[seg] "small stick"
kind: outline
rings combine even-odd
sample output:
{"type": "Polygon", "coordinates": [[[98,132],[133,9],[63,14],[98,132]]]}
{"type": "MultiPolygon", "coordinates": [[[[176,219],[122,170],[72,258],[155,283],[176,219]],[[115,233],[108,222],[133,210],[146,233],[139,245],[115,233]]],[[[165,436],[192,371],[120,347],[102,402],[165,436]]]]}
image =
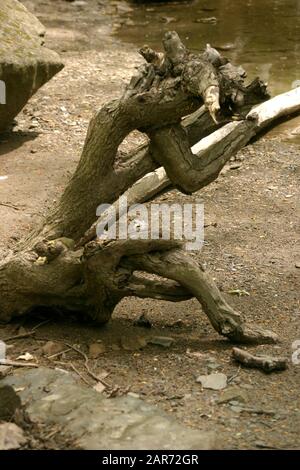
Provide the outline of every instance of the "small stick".
{"type": "MultiPolygon", "coordinates": [[[[73,350],[82,356],[84,360],[84,365],[88,374],[97,382],[101,382],[106,388],[110,389],[113,387],[112,386],[92,372],[89,366],[89,360],[86,354],[78,348],[75,346],[63,341],[59,340],[55,340],[53,341],[59,342],[66,345],[68,348],[73,350]]],[[[35,338],[38,340],[49,341],[49,339],[47,338],[41,337],[43,338],[35,338]]]]}
{"type": "Polygon", "coordinates": [[[69,348],[67,349],[66,349],[62,351],[56,353],[46,357],[48,358],[46,359],[52,359],[61,355],[72,350],[73,349],[69,348]]]}
{"type": "Polygon", "coordinates": [[[266,355],[255,356],[244,350],[234,347],[232,351],[232,357],[238,362],[248,367],[253,368],[257,368],[261,369],[266,372],[271,372],[277,370],[285,370],[287,367],[287,359],[280,357],[274,357],[266,355]]]}
{"type": "Polygon", "coordinates": [[[17,211],[21,209],[20,208],[10,203],[8,203],[0,202],[1,207],[2,206],[11,208],[17,211]]]}
{"type": "Polygon", "coordinates": [[[84,358],[85,364],[84,364],[86,369],[88,373],[92,378],[98,382],[100,382],[105,386],[108,388],[112,388],[111,387],[107,382],[100,378],[90,370],[88,363],[88,358],[86,354],[84,352],[72,345],[67,343],[64,343],[64,344],[78,353],[84,358]]]}
{"type": "Polygon", "coordinates": [[[29,332],[28,332],[12,336],[3,339],[5,340],[2,341],[6,342],[14,340],[19,339],[25,338],[31,336],[35,334],[35,331],[31,331],[29,332]]]}
{"type": "Polygon", "coordinates": [[[77,374],[88,386],[92,386],[91,385],[87,379],[82,375],[74,365],[73,363],[68,364],[70,365],[70,366],[77,374]]]}
{"type": "Polygon", "coordinates": [[[229,377],[227,381],[228,384],[232,382],[237,376],[238,378],[238,376],[240,372],[241,366],[239,366],[238,369],[237,373],[229,377]]]}
{"type": "Polygon", "coordinates": [[[36,330],[45,324],[50,322],[50,320],[43,320],[45,321],[41,322],[34,327],[33,327],[31,331],[24,333],[11,336],[3,339],[4,342],[12,341],[13,340],[25,338],[31,336],[35,334],[36,330]]]}
{"type": "Polygon", "coordinates": [[[34,363],[25,363],[10,360],[6,359],[0,359],[0,365],[18,367],[39,367],[39,365],[34,363]]]}
{"type": "Polygon", "coordinates": [[[44,320],[36,325],[36,326],[33,327],[31,331],[35,331],[42,326],[52,321],[49,319],[45,320],[44,320]]]}

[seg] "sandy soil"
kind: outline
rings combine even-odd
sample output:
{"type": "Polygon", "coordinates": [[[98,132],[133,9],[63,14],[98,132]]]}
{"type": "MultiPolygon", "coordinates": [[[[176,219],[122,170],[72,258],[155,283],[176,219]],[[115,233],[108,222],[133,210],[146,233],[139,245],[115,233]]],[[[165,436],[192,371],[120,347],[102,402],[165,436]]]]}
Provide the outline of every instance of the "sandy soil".
{"type": "MultiPolygon", "coordinates": [[[[259,371],[240,368],[230,360],[232,345],[214,332],[195,300],[176,304],[147,300],[132,299],[123,301],[118,307],[111,322],[102,329],[55,317],[39,327],[34,336],[9,342],[9,356],[13,359],[28,351],[41,364],[51,367],[58,366],[70,370],[73,363],[93,386],[93,380],[86,374],[81,357],[72,350],[50,360],[41,352],[47,339],[75,344],[87,353],[90,344],[101,339],[107,350],[95,360],[90,358],[90,366],[95,373],[107,372],[107,382],[118,389],[117,394],[133,392],[148,402],[157,404],[185,424],[202,429],[216,429],[220,448],[300,448],[300,366],[290,363],[287,371],[268,375],[259,371]],[[225,373],[230,380],[230,385],[238,385],[245,394],[245,403],[217,404],[222,392],[203,390],[195,380],[198,375],[217,371],[225,373]],[[152,335],[169,336],[176,340],[168,349],[148,344],[141,350],[139,338],[152,335]],[[153,326],[147,329],[133,324],[144,313],[153,326]]],[[[190,197],[172,191],[163,197],[176,202],[204,199],[206,219],[205,246],[197,255],[213,275],[229,302],[251,322],[266,326],[280,335],[282,342],[278,345],[247,348],[251,351],[283,355],[291,359],[293,341],[300,340],[300,274],[299,219],[299,203],[300,151],[299,136],[300,120],[297,118],[244,149],[226,168],[219,179],[204,190],[190,197]],[[227,293],[236,288],[250,295],[235,296],[227,293]]],[[[0,251],[3,256],[37,222],[60,195],[78,160],[89,121],[95,110],[104,102],[118,96],[131,73],[140,60],[133,46],[122,44],[108,34],[113,28],[115,13],[102,2],[101,8],[93,2],[75,14],[72,5],[64,0],[28,2],[48,28],[47,45],[61,52],[66,65],[63,71],[33,97],[18,118],[15,130],[1,137],[0,175],[9,177],[0,181],[0,251]],[[92,27],[88,27],[94,20],[96,7],[100,18],[95,42],[91,43],[92,27]],[[61,7],[72,20],[69,28],[59,19],[61,7]]],[[[38,318],[21,320],[0,328],[1,340],[16,333],[27,331],[47,318],[45,312],[39,312],[38,318]]],[[[140,135],[132,135],[124,146],[132,147],[140,139],[140,135]]],[[[70,445],[59,440],[55,447],[62,448],[70,445]]]]}

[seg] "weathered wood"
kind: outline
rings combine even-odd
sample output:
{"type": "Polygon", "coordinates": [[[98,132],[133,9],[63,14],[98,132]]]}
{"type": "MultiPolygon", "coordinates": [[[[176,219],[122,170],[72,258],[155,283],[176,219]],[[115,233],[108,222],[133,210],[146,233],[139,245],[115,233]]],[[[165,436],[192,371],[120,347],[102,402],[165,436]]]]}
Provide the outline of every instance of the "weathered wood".
{"type": "Polygon", "coordinates": [[[285,370],[287,367],[287,358],[268,356],[270,355],[254,355],[244,350],[235,347],[232,351],[232,356],[234,360],[247,367],[252,368],[257,368],[262,370],[268,373],[275,371],[285,370]]]}
{"type": "MultiPolygon", "coordinates": [[[[141,52],[147,61],[131,80],[122,97],[104,106],[91,121],[80,160],[75,172],[57,205],[47,217],[43,226],[34,229],[14,253],[10,253],[0,264],[0,320],[8,321],[15,316],[24,315],[39,306],[54,308],[92,318],[99,324],[108,321],[117,303],[126,296],[151,297],[176,301],[196,297],[216,330],[232,340],[243,342],[268,342],[276,340],[276,335],[245,323],[240,315],[229,306],[211,279],[176,240],[114,240],[102,241],[92,240],[97,207],[102,203],[116,203],[124,192],[130,203],[146,201],[172,185],[188,193],[197,190],[214,180],[228,159],[267,123],[276,118],[278,111],[272,106],[272,113],[266,108],[257,109],[245,119],[245,109],[268,98],[264,84],[256,79],[249,87],[244,84],[245,73],[241,67],[235,67],[208,46],[204,54],[194,55],[186,49],[175,32],[165,34],[163,55],[145,47],[141,52]],[[128,156],[118,155],[118,146],[133,129],[138,129],[150,136],[150,145],[141,147],[128,156]],[[192,152],[190,147],[194,144],[197,126],[203,126],[199,134],[203,136],[223,125],[214,135],[206,137],[192,152]],[[159,280],[142,275],[137,270],[160,276],[159,280]],[[224,124],[233,117],[240,120],[224,124]],[[204,105],[208,111],[198,110],[204,105]],[[161,163],[164,168],[157,169],[161,163]]],[[[286,113],[281,101],[279,115],[286,113]]],[[[295,97],[290,96],[290,107],[295,97]]]]}
{"type": "MultiPolygon", "coordinates": [[[[174,143],[173,139],[164,128],[162,132],[170,158],[170,162],[164,163],[172,166],[170,172],[175,171],[180,179],[187,178],[186,185],[194,185],[196,191],[205,186],[210,182],[216,179],[227,161],[241,149],[256,135],[269,126],[275,125],[277,120],[283,117],[291,115],[300,110],[300,87],[277,96],[256,107],[246,115],[245,120],[228,123],[208,136],[193,144],[192,148],[185,148],[189,156],[185,160],[179,153],[179,161],[176,166],[176,155],[170,153],[174,143]]],[[[175,187],[176,175],[172,175],[172,182],[164,167],[160,167],[144,176],[130,187],[124,194],[127,198],[129,205],[146,202],[162,193],[175,187]]],[[[81,246],[96,237],[96,227],[104,217],[109,221],[109,216],[106,212],[94,223],[79,242],[77,246],[81,246]]],[[[199,117],[207,116],[207,112],[203,109],[193,117],[197,120],[187,121],[187,136],[189,126],[196,122],[199,117]]],[[[118,212],[119,204],[119,199],[112,206],[110,210],[113,217],[123,215],[118,212]]],[[[204,128],[207,122],[205,117],[204,128]]],[[[154,155],[159,154],[158,149],[154,155]]]]}

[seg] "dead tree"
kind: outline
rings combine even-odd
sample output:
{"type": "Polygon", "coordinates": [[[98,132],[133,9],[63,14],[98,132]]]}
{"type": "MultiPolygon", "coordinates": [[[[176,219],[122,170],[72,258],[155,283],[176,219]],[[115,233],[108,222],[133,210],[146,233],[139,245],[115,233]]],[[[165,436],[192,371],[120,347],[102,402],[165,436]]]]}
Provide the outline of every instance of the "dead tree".
{"type": "Polygon", "coordinates": [[[122,194],[127,194],[130,202],[143,202],[153,198],[167,188],[175,187],[186,193],[197,191],[214,180],[228,159],[264,127],[278,117],[300,109],[300,94],[296,90],[266,102],[249,112],[252,106],[268,99],[265,85],[257,79],[248,86],[244,84],[245,73],[242,68],[234,66],[208,45],[203,54],[195,55],[186,49],[175,32],[168,32],[163,39],[164,53],[158,53],[145,46],[140,52],[147,62],[132,79],[122,97],[105,105],[90,122],[82,154],[76,170],[56,207],[49,213],[42,226],[33,230],[21,244],[0,263],[0,320],[4,322],[27,313],[41,306],[59,309],[67,313],[75,312],[100,324],[109,320],[116,305],[126,296],[134,296],[179,301],[196,296],[216,331],[233,341],[244,342],[274,342],[277,336],[254,325],[249,325],[225,300],[210,277],[176,240],[98,240],[95,231],[96,209],[100,203],[115,203],[122,194]],[[135,128],[149,135],[150,142],[128,155],[119,154],[118,148],[126,136],[135,128]],[[144,273],[154,273],[154,277],[145,277],[144,273]],[[193,153],[190,149],[199,140],[193,153]]]}

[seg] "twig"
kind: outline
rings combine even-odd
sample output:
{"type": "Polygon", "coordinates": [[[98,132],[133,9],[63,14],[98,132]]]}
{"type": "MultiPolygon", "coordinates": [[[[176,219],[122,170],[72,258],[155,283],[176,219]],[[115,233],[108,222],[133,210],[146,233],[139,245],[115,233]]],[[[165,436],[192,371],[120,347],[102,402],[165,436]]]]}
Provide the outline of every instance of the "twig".
{"type": "Polygon", "coordinates": [[[237,372],[233,375],[228,378],[227,382],[228,384],[232,382],[236,377],[238,377],[239,374],[241,369],[241,365],[239,365],[237,372]]]}
{"type": "Polygon", "coordinates": [[[8,337],[3,339],[4,342],[12,341],[13,340],[25,338],[31,336],[35,334],[35,331],[32,331],[28,332],[12,336],[8,337]]]}
{"type": "Polygon", "coordinates": [[[44,320],[36,325],[37,326],[33,327],[31,331],[35,331],[42,326],[52,321],[49,319],[45,320],[44,320]]]}
{"type": "Polygon", "coordinates": [[[57,429],[52,431],[47,435],[45,436],[44,440],[47,441],[54,436],[59,432],[59,429],[57,429]]]}
{"type": "Polygon", "coordinates": [[[87,379],[82,375],[74,365],[75,364],[71,363],[69,365],[88,386],[92,386],[91,385],[87,379]]]}
{"type": "Polygon", "coordinates": [[[52,320],[43,320],[45,321],[41,322],[31,329],[31,331],[24,333],[16,335],[11,336],[3,339],[4,342],[12,341],[13,340],[25,338],[31,336],[35,334],[36,330],[45,324],[50,322],[52,320]]]}
{"type": "Polygon", "coordinates": [[[278,370],[285,370],[287,367],[287,359],[280,357],[275,357],[264,355],[255,356],[244,350],[235,347],[232,351],[232,357],[238,362],[246,366],[246,367],[262,369],[265,372],[270,372],[278,370]]]}
{"type": "Polygon", "coordinates": [[[69,348],[68,349],[58,352],[49,356],[47,356],[47,359],[52,359],[72,350],[73,349],[69,348]]]}
{"type": "Polygon", "coordinates": [[[28,363],[18,362],[6,359],[0,359],[0,365],[18,367],[39,367],[39,365],[34,363],[28,363]]]}
{"type": "Polygon", "coordinates": [[[272,410],[259,409],[247,407],[243,407],[241,411],[242,412],[250,413],[259,415],[263,415],[272,416],[276,415],[276,411],[272,410]]]}
{"type": "Polygon", "coordinates": [[[8,203],[0,202],[0,205],[3,206],[11,208],[18,211],[19,209],[20,211],[20,208],[10,203],[8,203]]]}
{"type": "MultiPolygon", "coordinates": [[[[54,341],[62,343],[70,349],[73,350],[82,356],[84,360],[84,365],[87,372],[96,382],[99,382],[103,384],[106,388],[111,389],[112,389],[112,386],[92,372],[89,366],[89,361],[87,355],[77,347],[66,342],[61,340],[54,340],[54,341]]],[[[36,338],[37,340],[48,341],[49,341],[49,339],[44,337],[40,338],[36,338]]]]}
{"type": "Polygon", "coordinates": [[[106,387],[108,388],[112,388],[111,387],[107,382],[100,378],[90,370],[88,362],[88,358],[86,354],[78,348],[68,343],[63,342],[65,343],[64,344],[78,353],[83,357],[85,362],[84,364],[86,369],[88,373],[95,381],[100,382],[106,387]]]}

